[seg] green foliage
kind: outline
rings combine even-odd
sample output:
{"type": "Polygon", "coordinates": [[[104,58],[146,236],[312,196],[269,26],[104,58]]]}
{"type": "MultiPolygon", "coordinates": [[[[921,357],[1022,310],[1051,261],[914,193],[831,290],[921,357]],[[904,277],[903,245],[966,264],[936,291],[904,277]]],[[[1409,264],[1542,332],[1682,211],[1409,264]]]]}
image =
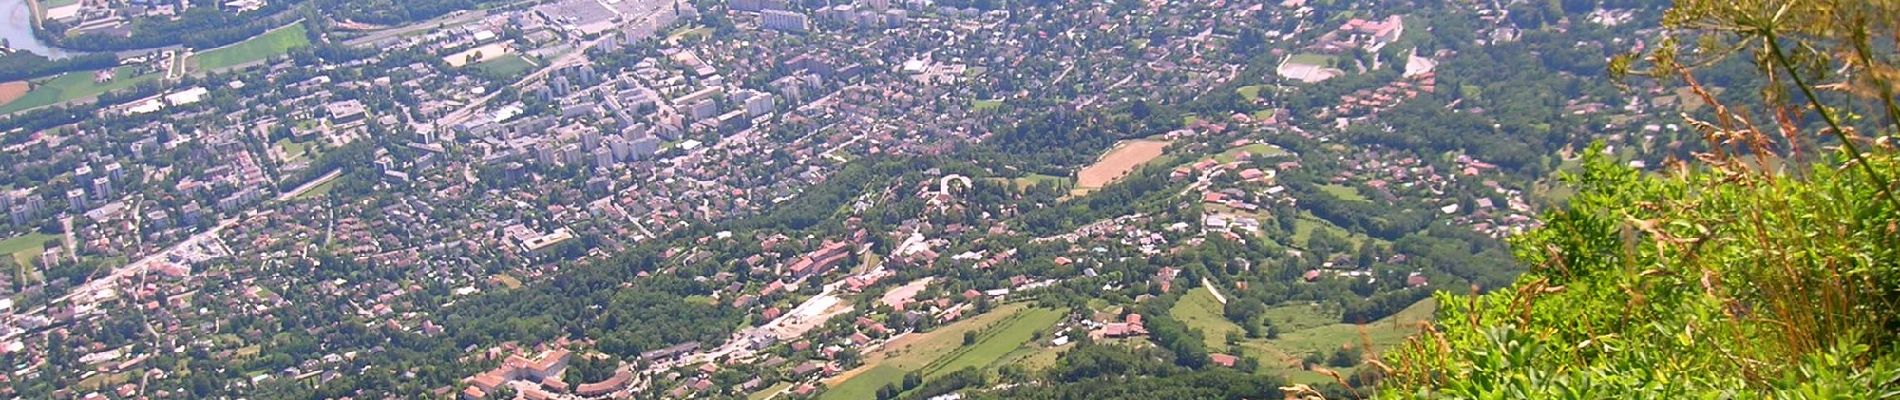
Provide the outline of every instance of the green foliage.
{"type": "MultiPolygon", "coordinates": [[[[1440,293],[1442,332],[1411,342],[1387,360],[1395,369],[1387,397],[1622,398],[1638,393],[1645,398],[1723,397],[1879,397],[1865,388],[1890,387],[1900,379],[1900,360],[1893,352],[1895,329],[1892,311],[1900,285],[1900,236],[1892,231],[1900,212],[1876,195],[1876,187],[1852,172],[1819,165],[1803,178],[1724,168],[1654,178],[1614,164],[1594,148],[1585,158],[1582,173],[1564,177],[1581,189],[1568,209],[1546,214],[1547,226],[1516,238],[1517,257],[1537,269],[1520,277],[1514,289],[1469,298],[1440,293]]],[[[1900,167],[1890,153],[1868,157],[1882,171],[1900,167]]]]}

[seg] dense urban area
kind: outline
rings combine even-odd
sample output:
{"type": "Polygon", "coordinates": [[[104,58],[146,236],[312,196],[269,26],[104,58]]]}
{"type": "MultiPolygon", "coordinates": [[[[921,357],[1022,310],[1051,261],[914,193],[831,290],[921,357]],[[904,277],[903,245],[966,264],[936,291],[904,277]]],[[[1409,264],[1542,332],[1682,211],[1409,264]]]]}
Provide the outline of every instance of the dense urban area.
{"type": "Polygon", "coordinates": [[[1537,251],[1506,244],[1545,225],[1542,215],[1581,195],[1557,176],[1610,168],[1649,171],[1712,145],[1687,119],[1750,95],[1762,79],[1746,58],[1712,64],[1693,88],[1642,76],[1612,76],[1612,58],[1656,47],[1669,3],[1632,0],[829,0],[25,0],[36,36],[65,52],[53,57],[0,45],[0,240],[0,399],[315,398],[603,399],[610,398],[830,399],[1370,397],[1389,370],[1380,357],[1431,326],[1448,297],[1512,289],[1537,251]]]}

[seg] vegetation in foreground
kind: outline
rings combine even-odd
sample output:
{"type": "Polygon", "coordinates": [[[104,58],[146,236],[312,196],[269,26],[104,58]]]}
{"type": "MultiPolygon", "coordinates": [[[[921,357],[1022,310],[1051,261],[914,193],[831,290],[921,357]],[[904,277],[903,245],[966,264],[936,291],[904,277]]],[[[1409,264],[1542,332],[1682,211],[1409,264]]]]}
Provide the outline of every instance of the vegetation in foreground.
{"type": "Polygon", "coordinates": [[[1895,3],[1869,2],[1680,1],[1668,20],[1674,28],[1740,40],[1713,44],[1751,50],[1768,82],[1767,101],[1773,121],[1765,127],[1707,94],[1668,44],[1650,60],[1666,75],[1680,78],[1715,109],[1714,117],[1697,123],[1713,148],[1696,168],[1679,167],[1664,176],[1651,176],[1613,164],[1598,149],[1586,156],[1582,172],[1566,177],[1581,190],[1567,209],[1546,215],[1547,226],[1515,240],[1516,255],[1534,268],[1509,289],[1471,298],[1440,293],[1442,327],[1388,356],[1387,397],[1536,398],[1686,398],[1694,397],[1889,398],[1900,394],[1900,355],[1896,354],[1894,306],[1900,305],[1900,210],[1891,176],[1900,166],[1889,141],[1900,120],[1892,90],[1890,56],[1873,52],[1866,36],[1894,32],[1895,3]],[[1811,167],[1773,167],[1814,143],[1814,131],[1840,149],[1811,167]],[[1875,98],[1873,107],[1858,108],[1843,95],[1815,95],[1819,88],[1846,88],[1875,98]],[[1861,111],[1871,127],[1856,129],[1848,112],[1861,111]]]}

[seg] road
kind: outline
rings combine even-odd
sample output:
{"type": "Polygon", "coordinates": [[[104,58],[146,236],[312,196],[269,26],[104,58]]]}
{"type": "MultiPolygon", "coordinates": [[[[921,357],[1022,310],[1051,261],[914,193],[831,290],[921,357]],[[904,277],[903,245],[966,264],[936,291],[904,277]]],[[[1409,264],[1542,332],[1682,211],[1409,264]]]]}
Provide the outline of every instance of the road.
{"type": "MultiPolygon", "coordinates": [[[[556,70],[570,66],[584,64],[590,62],[586,57],[586,51],[605,41],[620,37],[610,34],[587,41],[576,47],[576,51],[562,56],[510,85],[517,89],[528,83],[542,79],[556,70]]],[[[437,126],[454,126],[467,122],[476,116],[483,107],[503,92],[498,89],[438,119],[437,126]]],[[[656,32],[662,24],[655,17],[663,13],[671,13],[670,9],[663,7],[657,7],[637,19],[619,27],[624,29],[630,26],[637,28],[643,24],[647,31],[656,32]]],[[[665,24],[671,24],[670,20],[665,24]]]]}
{"type": "Polygon", "coordinates": [[[401,36],[419,31],[424,31],[441,26],[456,26],[485,18],[489,13],[485,10],[474,10],[476,11],[458,12],[433,19],[389,29],[374,31],[362,37],[343,41],[346,45],[358,47],[375,43],[387,39],[401,36]]]}

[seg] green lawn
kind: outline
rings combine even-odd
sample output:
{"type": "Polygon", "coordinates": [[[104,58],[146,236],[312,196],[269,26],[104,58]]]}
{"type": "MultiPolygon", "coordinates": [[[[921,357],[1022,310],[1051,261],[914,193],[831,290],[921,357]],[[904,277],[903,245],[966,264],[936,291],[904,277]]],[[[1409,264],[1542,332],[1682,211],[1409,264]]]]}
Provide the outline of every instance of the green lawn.
{"type": "Polygon", "coordinates": [[[61,103],[71,100],[95,96],[106,92],[129,88],[138,84],[155,80],[162,75],[157,73],[136,75],[134,66],[124,66],[113,69],[114,79],[99,85],[93,82],[93,71],[83,71],[66,73],[50,78],[34,82],[34,87],[24,96],[0,106],[0,114],[6,114],[33,108],[61,103]]]}
{"type": "Polygon", "coordinates": [[[972,100],[971,107],[974,111],[981,111],[992,110],[1000,107],[1004,103],[1000,100],[972,100]]]}
{"type": "Polygon", "coordinates": [[[1325,55],[1309,53],[1302,53],[1291,56],[1288,62],[1292,63],[1317,66],[1326,66],[1333,58],[1325,55]]]}
{"type": "Polygon", "coordinates": [[[310,46],[306,30],[300,22],[270,31],[258,36],[227,46],[198,53],[192,56],[198,70],[212,70],[226,68],[285,54],[293,48],[310,46]]]}
{"type": "Polygon", "coordinates": [[[510,53],[499,57],[471,65],[493,79],[511,79],[532,70],[535,66],[521,55],[510,53]]]}
{"type": "Polygon", "coordinates": [[[79,0],[40,0],[41,8],[55,8],[62,7],[78,3],[79,0]]]}
{"type": "Polygon", "coordinates": [[[287,139],[280,139],[273,144],[284,154],[284,161],[294,161],[307,155],[309,151],[310,143],[304,142],[297,142],[287,139]]]}
{"type": "Polygon", "coordinates": [[[313,187],[303,192],[292,196],[292,200],[299,200],[315,198],[321,198],[333,189],[339,178],[328,181],[313,187]]]}
{"type": "Polygon", "coordinates": [[[1321,190],[1333,196],[1343,200],[1351,201],[1366,202],[1370,200],[1364,196],[1354,187],[1337,184],[1324,184],[1318,186],[1321,190]]]}
{"type": "Polygon", "coordinates": [[[1287,153],[1282,149],[1273,145],[1262,143],[1255,143],[1233,148],[1226,150],[1215,156],[1216,160],[1223,163],[1232,162],[1236,160],[1239,154],[1244,152],[1252,154],[1251,158],[1256,159],[1285,155],[1287,153]]]}
{"type": "Polygon", "coordinates": [[[1253,85],[1249,86],[1244,86],[1237,89],[1238,94],[1242,96],[1246,100],[1250,102],[1257,100],[1259,96],[1260,91],[1265,88],[1265,85],[1253,85]]]}
{"type": "Polygon", "coordinates": [[[45,242],[59,240],[59,236],[35,232],[24,235],[0,241],[0,254],[11,255],[20,266],[31,266],[36,261],[43,251],[45,242]]]}

